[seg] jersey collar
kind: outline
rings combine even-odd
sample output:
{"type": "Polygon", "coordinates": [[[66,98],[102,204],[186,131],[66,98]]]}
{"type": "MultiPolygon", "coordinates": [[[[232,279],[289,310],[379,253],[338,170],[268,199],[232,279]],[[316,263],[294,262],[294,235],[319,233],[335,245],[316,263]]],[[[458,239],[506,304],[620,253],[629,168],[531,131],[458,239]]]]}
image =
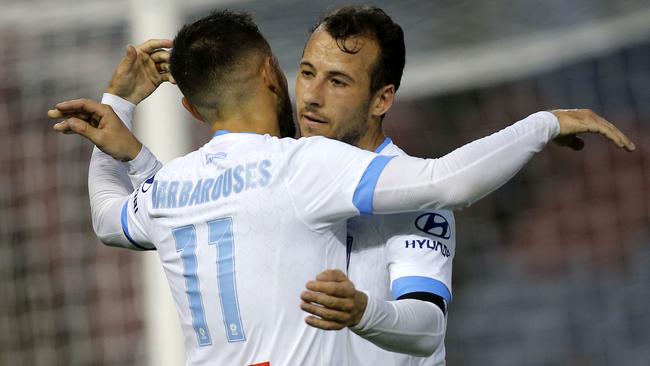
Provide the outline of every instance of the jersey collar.
{"type": "MultiPolygon", "coordinates": [[[[223,135],[232,133],[231,131],[227,130],[217,130],[213,135],[213,137],[221,136],[223,135]]],[[[256,134],[258,133],[252,132],[242,132],[240,133],[247,134],[256,134]]]]}
{"type": "Polygon", "coordinates": [[[387,146],[392,143],[392,142],[391,138],[387,137],[386,137],[382,143],[376,148],[375,153],[379,153],[387,146]]]}
{"type": "Polygon", "coordinates": [[[231,133],[230,131],[226,130],[218,130],[214,133],[213,137],[219,136],[231,133]]]}

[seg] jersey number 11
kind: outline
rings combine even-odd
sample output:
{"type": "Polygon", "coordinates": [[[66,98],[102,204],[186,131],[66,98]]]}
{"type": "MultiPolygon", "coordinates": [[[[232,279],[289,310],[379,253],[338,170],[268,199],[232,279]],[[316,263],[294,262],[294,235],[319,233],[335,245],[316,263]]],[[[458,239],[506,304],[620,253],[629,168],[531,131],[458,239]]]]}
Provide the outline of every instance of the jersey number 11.
{"type": "MultiPolygon", "coordinates": [[[[240,342],[246,340],[239,310],[235,279],[233,224],[232,218],[223,218],[207,222],[208,228],[208,245],[217,247],[217,280],[227,342],[240,342]]],[[[176,245],[176,251],[181,253],[186,289],[194,329],[197,336],[199,346],[210,346],[212,342],[206,320],[197,271],[197,262],[196,251],[197,243],[195,225],[188,225],[172,229],[176,245]]]]}

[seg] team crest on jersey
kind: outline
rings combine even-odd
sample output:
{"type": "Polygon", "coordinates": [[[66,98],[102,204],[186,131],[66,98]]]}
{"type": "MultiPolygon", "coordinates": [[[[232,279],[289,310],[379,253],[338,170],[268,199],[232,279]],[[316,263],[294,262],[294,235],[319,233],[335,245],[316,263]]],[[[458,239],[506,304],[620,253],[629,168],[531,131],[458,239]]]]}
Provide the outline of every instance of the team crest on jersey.
{"type": "Polygon", "coordinates": [[[415,223],[416,228],[428,234],[444,239],[449,239],[451,236],[451,228],[449,223],[445,217],[439,214],[435,213],[425,213],[416,218],[415,223]]]}
{"type": "Polygon", "coordinates": [[[205,154],[206,164],[212,164],[216,162],[216,160],[219,160],[224,159],[227,157],[227,153],[225,152],[216,152],[218,153],[210,154],[205,154]]]}

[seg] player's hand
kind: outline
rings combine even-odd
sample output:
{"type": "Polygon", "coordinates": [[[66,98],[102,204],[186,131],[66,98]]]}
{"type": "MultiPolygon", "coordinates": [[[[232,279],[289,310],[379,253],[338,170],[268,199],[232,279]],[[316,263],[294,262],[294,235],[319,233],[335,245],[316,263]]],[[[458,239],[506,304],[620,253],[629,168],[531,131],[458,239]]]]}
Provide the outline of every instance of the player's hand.
{"type": "Polygon", "coordinates": [[[172,47],[172,40],[166,39],[152,39],[136,46],[128,45],[125,56],[117,66],[107,88],[106,92],[116,95],[125,99],[136,105],[147,97],[162,83],[166,81],[175,82],[169,71],[169,64],[170,52],[162,48],[172,47]]]}
{"type": "Polygon", "coordinates": [[[361,319],[367,305],[367,297],[365,293],[356,290],[354,285],[341,270],[327,270],[318,274],[315,281],[311,281],[306,284],[307,291],[303,291],[301,295],[302,302],[301,309],[311,314],[305,318],[306,323],[313,327],[326,330],[337,330],[358,324],[361,319]]]}
{"type": "Polygon", "coordinates": [[[609,139],[620,148],[630,151],[635,151],[635,145],[618,129],[612,124],[589,109],[569,109],[567,110],[556,110],[550,111],[558,118],[560,125],[560,134],[553,141],[560,145],[569,147],[575,150],[581,150],[584,146],[584,141],[575,135],[582,133],[597,133],[602,135],[609,139]]]}
{"type": "Polygon", "coordinates": [[[54,109],[48,111],[48,117],[52,119],[65,119],[53,126],[53,130],[66,134],[78,134],[89,140],[105,153],[118,160],[127,161],[134,159],[141,150],[142,145],[114,112],[110,106],[86,99],[78,99],[57,104],[54,109]]]}

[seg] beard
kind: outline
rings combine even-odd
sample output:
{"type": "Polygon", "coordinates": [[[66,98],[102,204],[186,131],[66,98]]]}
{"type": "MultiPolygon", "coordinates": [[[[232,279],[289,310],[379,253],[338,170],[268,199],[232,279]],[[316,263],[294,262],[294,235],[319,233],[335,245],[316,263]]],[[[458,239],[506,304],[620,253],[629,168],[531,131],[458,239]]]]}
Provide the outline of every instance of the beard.
{"type": "Polygon", "coordinates": [[[296,137],[296,126],[294,121],[294,117],[292,105],[286,88],[283,88],[277,108],[277,116],[281,138],[290,137],[296,137]]]}
{"type": "Polygon", "coordinates": [[[279,83],[278,92],[278,104],[276,109],[278,125],[281,138],[289,137],[294,138],[296,137],[296,126],[294,121],[294,117],[292,105],[289,95],[287,82],[286,78],[281,69],[276,58],[272,58],[273,69],[275,76],[279,83]]]}
{"type": "Polygon", "coordinates": [[[363,135],[365,135],[368,130],[368,116],[370,104],[370,100],[367,100],[354,114],[350,119],[343,124],[346,128],[341,130],[336,134],[335,139],[354,146],[358,146],[360,140],[363,135]]]}

